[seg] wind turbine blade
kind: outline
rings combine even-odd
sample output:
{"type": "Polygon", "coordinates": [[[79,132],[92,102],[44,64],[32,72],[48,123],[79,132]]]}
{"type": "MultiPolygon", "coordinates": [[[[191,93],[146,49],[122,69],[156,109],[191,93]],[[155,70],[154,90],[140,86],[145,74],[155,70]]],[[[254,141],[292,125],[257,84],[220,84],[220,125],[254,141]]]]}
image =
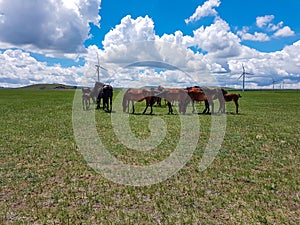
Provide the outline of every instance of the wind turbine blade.
{"type": "Polygon", "coordinates": [[[245,73],[245,69],[243,63],[242,65],[243,73],[245,73]]]}
{"type": "Polygon", "coordinates": [[[245,73],[241,74],[239,78],[237,79],[240,79],[244,74],[245,73]]]}
{"type": "Polygon", "coordinates": [[[107,69],[99,65],[100,68],[106,71],[109,71],[107,69]]]}
{"type": "Polygon", "coordinates": [[[98,52],[96,52],[97,56],[97,60],[98,64],[96,65],[100,65],[99,57],[98,52]]]}

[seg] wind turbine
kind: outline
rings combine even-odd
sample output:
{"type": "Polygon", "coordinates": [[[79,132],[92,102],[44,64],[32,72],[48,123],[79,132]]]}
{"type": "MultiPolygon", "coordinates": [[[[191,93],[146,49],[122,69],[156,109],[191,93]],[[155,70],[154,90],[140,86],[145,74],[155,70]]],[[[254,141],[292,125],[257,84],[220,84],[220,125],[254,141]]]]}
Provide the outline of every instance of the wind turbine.
{"type": "Polygon", "coordinates": [[[273,91],[274,89],[275,83],[276,83],[280,80],[274,80],[274,78],[272,78],[273,91]]]}
{"type": "Polygon", "coordinates": [[[242,66],[243,71],[239,78],[238,78],[239,80],[242,76],[243,77],[242,90],[244,93],[245,85],[245,76],[248,75],[254,75],[254,74],[246,72],[243,63],[242,66]]]}
{"type": "Polygon", "coordinates": [[[100,62],[99,57],[97,52],[97,62],[99,62],[95,65],[97,74],[97,81],[100,82],[100,69],[102,69],[106,71],[108,70],[106,69],[100,65],[100,62]]]}

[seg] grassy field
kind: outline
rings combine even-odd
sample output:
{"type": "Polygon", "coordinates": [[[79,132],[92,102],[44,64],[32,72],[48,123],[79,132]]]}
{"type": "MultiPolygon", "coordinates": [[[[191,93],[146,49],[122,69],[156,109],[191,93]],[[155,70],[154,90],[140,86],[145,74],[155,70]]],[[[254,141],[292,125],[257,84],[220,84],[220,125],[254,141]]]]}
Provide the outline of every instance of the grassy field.
{"type": "MultiPolygon", "coordinates": [[[[0,90],[0,203],[0,224],[217,224],[300,224],[299,158],[300,138],[300,108],[298,91],[251,91],[243,93],[240,102],[240,114],[235,116],[233,103],[227,103],[226,132],[220,152],[206,171],[199,171],[199,163],[209,136],[211,115],[198,115],[201,126],[201,135],[197,148],[192,157],[180,171],[165,181],[154,185],[137,187],[118,184],[108,180],[89,167],[79,151],[74,138],[72,123],[72,110],[74,91],[70,90],[43,91],[35,90],[9,90],[0,90]]],[[[151,118],[158,117],[165,121],[168,130],[165,140],[154,151],[144,152],[131,151],[120,144],[112,130],[110,114],[102,111],[95,111],[98,133],[113,155],[127,164],[147,165],[160,161],[169,156],[179,139],[178,134],[180,127],[178,115],[167,115],[167,108],[154,107],[155,116],[141,115],[130,115],[129,118],[133,133],[142,139],[150,135],[148,124],[151,118]]],[[[135,108],[139,114],[143,111],[143,103],[135,108]]],[[[117,110],[114,114],[122,114],[117,110]]]]}

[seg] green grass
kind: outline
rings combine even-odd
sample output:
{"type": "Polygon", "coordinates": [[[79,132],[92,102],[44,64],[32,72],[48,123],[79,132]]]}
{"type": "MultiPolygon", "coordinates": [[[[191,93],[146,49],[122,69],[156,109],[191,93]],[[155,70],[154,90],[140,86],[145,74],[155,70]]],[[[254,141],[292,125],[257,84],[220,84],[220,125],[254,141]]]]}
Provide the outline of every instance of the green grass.
{"type": "MultiPolygon", "coordinates": [[[[227,103],[227,120],[226,133],[220,152],[207,170],[200,172],[198,167],[209,136],[211,115],[199,115],[201,137],[196,150],[190,161],[178,173],[161,183],[143,187],[126,186],[109,181],[89,167],[78,150],[74,139],[72,123],[72,110],[74,91],[0,90],[0,214],[0,224],[217,224],[300,224],[299,180],[300,116],[299,91],[257,91],[241,93],[240,106],[240,114],[235,116],[233,103],[227,103]]],[[[102,111],[96,111],[97,130],[103,139],[104,144],[114,156],[126,163],[138,165],[148,165],[162,160],[169,156],[179,139],[178,132],[180,125],[177,115],[166,115],[167,108],[154,107],[155,116],[143,115],[129,115],[132,132],[138,137],[144,139],[150,135],[149,120],[155,117],[162,118],[167,125],[168,132],[164,141],[155,150],[147,152],[131,151],[119,143],[112,130],[109,114],[102,111]]],[[[137,113],[143,112],[144,102],[136,106],[137,113]]]]}

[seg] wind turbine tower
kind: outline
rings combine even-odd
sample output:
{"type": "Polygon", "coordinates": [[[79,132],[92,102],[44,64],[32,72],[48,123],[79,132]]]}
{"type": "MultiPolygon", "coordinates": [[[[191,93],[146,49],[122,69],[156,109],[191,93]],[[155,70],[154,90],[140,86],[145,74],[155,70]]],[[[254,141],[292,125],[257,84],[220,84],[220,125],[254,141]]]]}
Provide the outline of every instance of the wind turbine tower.
{"type": "Polygon", "coordinates": [[[275,83],[279,82],[277,81],[279,80],[275,80],[273,77],[272,79],[273,90],[274,92],[275,87],[275,83]]]}
{"type": "Polygon", "coordinates": [[[243,78],[242,83],[242,90],[244,93],[245,87],[245,76],[248,75],[254,75],[254,74],[246,72],[243,63],[242,66],[243,71],[239,78],[237,79],[240,79],[242,77],[243,78]]]}
{"type": "Polygon", "coordinates": [[[105,68],[100,65],[100,62],[99,57],[97,52],[97,64],[95,65],[97,74],[97,81],[100,82],[100,69],[102,69],[106,71],[107,71],[105,68]]]}

